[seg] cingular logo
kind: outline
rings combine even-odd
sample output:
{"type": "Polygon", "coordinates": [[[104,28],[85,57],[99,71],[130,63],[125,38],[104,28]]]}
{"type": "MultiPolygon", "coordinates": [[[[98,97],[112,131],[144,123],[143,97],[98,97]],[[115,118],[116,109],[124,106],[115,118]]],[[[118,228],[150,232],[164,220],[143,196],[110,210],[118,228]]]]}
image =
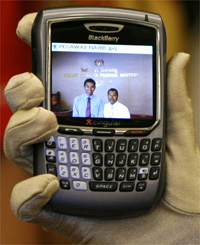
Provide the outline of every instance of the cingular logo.
{"type": "Polygon", "coordinates": [[[110,121],[104,120],[99,120],[99,119],[97,120],[93,119],[95,120],[90,119],[86,119],[86,125],[89,126],[95,126],[106,127],[113,126],[111,127],[115,126],[119,126],[121,125],[121,121],[117,120],[108,120],[110,121]]]}

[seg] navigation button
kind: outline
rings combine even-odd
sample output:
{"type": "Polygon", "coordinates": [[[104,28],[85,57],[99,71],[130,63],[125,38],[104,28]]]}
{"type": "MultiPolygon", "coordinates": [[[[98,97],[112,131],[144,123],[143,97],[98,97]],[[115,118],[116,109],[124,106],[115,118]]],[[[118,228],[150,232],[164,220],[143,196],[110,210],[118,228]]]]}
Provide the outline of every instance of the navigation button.
{"type": "Polygon", "coordinates": [[[75,128],[60,127],[59,127],[58,131],[59,133],[68,134],[72,134],[83,135],[83,131],[79,129],[75,128]]]}
{"type": "Polygon", "coordinates": [[[114,136],[115,134],[115,130],[109,130],[105,129],[105,130],[98,129],[94,129],[93,132],[94,135],[97,136],[114,136]]]}
{"type": "Polygon", "coordinates": [[[144,136],[149,134],[150,132],[150,130],[129,130],[125,132],[124,135],[125,136],[144,136]]]}

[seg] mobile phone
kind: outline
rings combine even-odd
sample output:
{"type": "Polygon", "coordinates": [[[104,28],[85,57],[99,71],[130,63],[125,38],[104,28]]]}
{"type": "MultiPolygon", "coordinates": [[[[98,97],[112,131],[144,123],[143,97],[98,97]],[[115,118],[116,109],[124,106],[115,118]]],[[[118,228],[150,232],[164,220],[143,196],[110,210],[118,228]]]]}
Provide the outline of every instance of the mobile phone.
{"type": "Polygon", "coordinates": [[[54,211],[69,214],[86,216],[107,217],[124,217],[137,216],[148,212],[160,198],[165,184],[165,167],[164,163],[165,139],[165,69],[166,37],[163,21],[158,14],[128,9],[109,7],[66,7],[62,8],[45,9],[39,12],[34,22],[32,34],[33,72],[43,81],[46,93],[46,98],[43,107],[54,112],[57,117],[59,127],[58,132],[45,141],[35,146],[34,161],[35,175],[49,173],[56,175],[59,179],[60,187],[50,202],[54,211]]]}

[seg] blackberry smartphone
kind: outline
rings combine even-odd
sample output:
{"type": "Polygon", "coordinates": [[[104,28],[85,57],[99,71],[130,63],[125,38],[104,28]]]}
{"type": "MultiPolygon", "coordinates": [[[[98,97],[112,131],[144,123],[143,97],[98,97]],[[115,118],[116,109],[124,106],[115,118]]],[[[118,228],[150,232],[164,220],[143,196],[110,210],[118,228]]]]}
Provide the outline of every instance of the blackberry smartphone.
{"type": "Polygon", "coordinates": [[[159,199],[163,191],[165,181],[164,156],[165,92],[165,61],[166,39],[164,26],[161,17],[157,14],[127,9],[104,7],[67,7],[41,10],[35,20],[32,34],[33,68],[34,72],[43,82],[46,93],[46,98],[43,104],[44,108],[53,111],[57,117],[59,128],[57,133],[35,147],[34,164],[36,175],[47,173],[56,175],[60,183],[60,188],[51,200],[51,205],[54,211],[75,215],[109,217],[124,217],[137,216],[149,211],[159,199]]]}

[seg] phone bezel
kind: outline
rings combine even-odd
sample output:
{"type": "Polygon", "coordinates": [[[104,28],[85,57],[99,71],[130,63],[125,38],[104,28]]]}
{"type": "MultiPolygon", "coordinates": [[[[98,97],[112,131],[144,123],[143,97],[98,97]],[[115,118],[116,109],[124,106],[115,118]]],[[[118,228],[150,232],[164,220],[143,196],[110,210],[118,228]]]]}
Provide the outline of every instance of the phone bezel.
{"type": "MultiPolygon", "coordinates": [[[[155,89],[157,93],[154,95],[156,98],[154,103],[156,103],[155,107],[156,113],[155,117],[155,121],[152,125],[145,127],[130,127],[130,124],[126,127],[119,127],[118,124],[123,120],[117,119],[113,119],[113,125],[109,126],[103,126],[103,121],[111,121],[111,119],[99,119],[95,118],[91,120],[95,120],[102,121],[102,126],[88,126],[84,125],[74,124],[75,121],[72,117],[72,124],[58,124],[62,127],[73,128],[71,129],[77,128],[81,129],[84,133],[88,134],[92,134],[95,129],[103,129],[101,130],[110,129],[114,129],[116,134],[120,135],[125,133],[129,130],[136,131],[149,132],[153,130],[159,123],[161,119],[161,112],[162,108],[161,103],[162,102],[161,97],[162,82],[161,81],[161,62],[160,64],[161,57],[160,48],[161,50],[160,30],[159,25],[155,23],[150,23],[146,21],[137,20],[120,18],[114,17],[114,18],[106,16],[95,16],[91,14],[86,16],[76,17],[72,17],[54,18],[46,20],[46,60],[49,62],[46,62],[46,82],[47,94],[45,103],[45,107],[49,110],[51,110],[51,28],[52,24],[64,22],[79,21],[104,21],[124,23],[134,24],[141,25],[153,28],[156,30],[156,56],[155,54],[156,62],[156,82],[155,80],[156,85],[155,89]]],[[[87,117],[81,120],[87,122],[87,117]]]]}

